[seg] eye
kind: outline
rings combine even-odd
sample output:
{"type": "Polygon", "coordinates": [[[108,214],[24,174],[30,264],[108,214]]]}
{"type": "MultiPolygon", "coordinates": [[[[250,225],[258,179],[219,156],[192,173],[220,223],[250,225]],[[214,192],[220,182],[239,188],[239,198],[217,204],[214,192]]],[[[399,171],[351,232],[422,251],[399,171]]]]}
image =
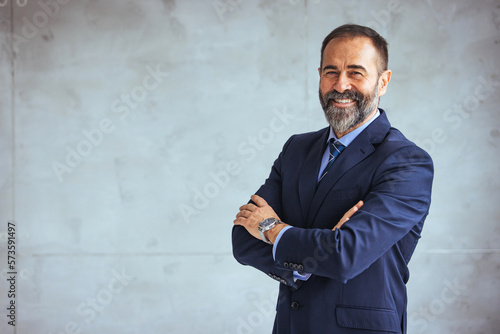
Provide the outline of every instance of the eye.
{"type": "Polygon", "coordinates": [[[354,78],[362,78],[363,76],[364,75],[360,72],[356,71],[352,71],[351,73],[350,71],[350,76],[354,78]]]}
{"type": "Polygon", "coordinates": [[[326,73],[325,71],[325,76],[329,76],[330,77],[338,75],[338,72],[332,71],[327,71],[326,73]]]}

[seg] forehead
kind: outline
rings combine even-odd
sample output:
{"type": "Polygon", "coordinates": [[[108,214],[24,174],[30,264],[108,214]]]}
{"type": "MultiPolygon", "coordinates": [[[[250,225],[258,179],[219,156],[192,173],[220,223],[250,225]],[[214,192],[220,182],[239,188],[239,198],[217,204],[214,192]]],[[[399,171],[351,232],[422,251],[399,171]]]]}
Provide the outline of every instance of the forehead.
{"type": "Polygon", "coordinates": [[[322,67],[330,65],[340,67],[344,67],[350,65],[360,65],[368,69],[376,70],[378,61],[379,59],[377,51],[369,38],[365,37],[356,37],[352,38],[335,38],[328,43],[323,54],[323,62],[322,67]]]}

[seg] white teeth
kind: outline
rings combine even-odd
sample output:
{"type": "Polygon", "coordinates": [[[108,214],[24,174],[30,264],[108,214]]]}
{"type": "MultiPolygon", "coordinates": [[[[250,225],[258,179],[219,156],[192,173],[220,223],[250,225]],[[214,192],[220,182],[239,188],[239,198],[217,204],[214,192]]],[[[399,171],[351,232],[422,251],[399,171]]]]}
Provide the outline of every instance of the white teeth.
{"type": "Polygon", "coordinates": [[[350,103],[354,101],[351,99],[335,99],[335,102],[340,103],[350,103]]]}

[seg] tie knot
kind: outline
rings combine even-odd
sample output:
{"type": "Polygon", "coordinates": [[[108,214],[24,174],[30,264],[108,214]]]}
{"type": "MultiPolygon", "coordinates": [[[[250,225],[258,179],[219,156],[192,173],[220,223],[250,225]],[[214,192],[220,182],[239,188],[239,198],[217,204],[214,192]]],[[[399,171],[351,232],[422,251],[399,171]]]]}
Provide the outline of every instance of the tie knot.
{"type": "Polygon", "coordinates": [[[345,146],[338,141],[336,141],[332,138],[330,141],[330,153],[335,157],[337,157],[345,148],[345,146]]]}

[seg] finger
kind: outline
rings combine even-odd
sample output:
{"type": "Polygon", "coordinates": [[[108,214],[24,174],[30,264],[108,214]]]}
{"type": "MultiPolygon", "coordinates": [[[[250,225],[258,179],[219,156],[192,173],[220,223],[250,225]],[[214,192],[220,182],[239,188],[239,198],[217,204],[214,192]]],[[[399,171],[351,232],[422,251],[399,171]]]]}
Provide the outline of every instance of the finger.
{"type": "Polygon", "coordinates": [[[338,224],[342,224],[344,223],[358,210],[357,207],[354,207],[344,214],[344,215],[340,220],[338,224]]]}
{"type": "Polygon", "coordinates": [[[240,225],[244,226],[248,223],[248,219],[245,217],[241,216],[239,217],[238,217],[233,221],[235,225],[240,225]]]}
{"type": "Polygon", "coordinates": [[[337,223],[337,225],[331,230],[335,231],[335,230],[340,228],[343,224],[349,220],[348,217],[345,221],[337,223]]]}
{"type": "Polygon", "coordinates": [[[364,204],[363,201],[359,201],[359,202],[345,213],[341,220],[341,221],[347,218],[347,219],[353,216],[355,212],[357,212],[363,205],[364,204]]]}
{"type": "Polygon", "coordinates": [[[251,212],[247,210],[242,210],[244,211],[240,211],[236,216],[236,218],[246,218],[250,216],[251,212]]]}
{"type": "Polygon", "coordinates": [[[332,230],[335,231],[337,229],[338,229],[343,226],[343,224],[349,220],[349,218],[345,218],[343,217],[335,226],[332,230]]]}
{"type": "Polygon", "coordinates": [[[263,198],[257,195],[252,195],[251,198],[252,201],[259,207],[267,206],[268,204],[263,198]]]}
{"type": "Polygon", "coordinates": [[[354,214],[356,212],[362,207],[364,203],[363,201],[359,201],[358,203],[346,212],[339,222],[338,223],[333,229],[334,230],[338,229],[339,228],[351,218],[354,214]]]}
{"type": "Polygon", "coordinates": [[[252,211],[257,207],[254,204],[250,203],[244,205],[239,208],[240,211],[249,210],[247,211],[252,211]]]}

